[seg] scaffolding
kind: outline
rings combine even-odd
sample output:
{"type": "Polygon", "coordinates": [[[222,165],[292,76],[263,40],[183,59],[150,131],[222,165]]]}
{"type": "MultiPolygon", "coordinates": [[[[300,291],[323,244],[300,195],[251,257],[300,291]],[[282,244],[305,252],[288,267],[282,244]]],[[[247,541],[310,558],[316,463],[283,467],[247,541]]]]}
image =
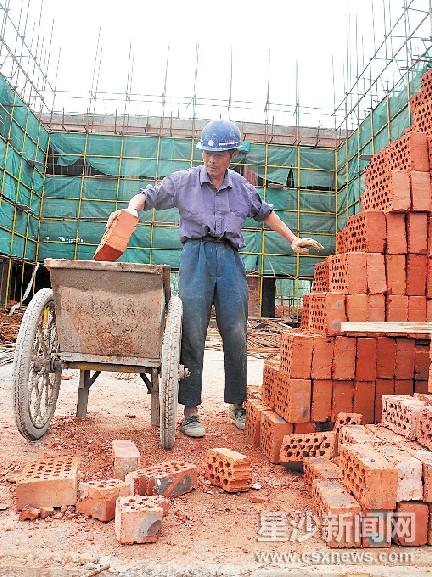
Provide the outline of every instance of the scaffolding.
{"type": "MultiPolygon", "coordinates": [[[[48,27],[50,34],[43,34],[43,0],[32,24],[28,18],[29,0],[16,3],[13,11],[9,0],[0,6],[0,59],[3,75],[0,79],[0,265],[0,301],[20,300],[36,263],[47,257],[91,259],[111,211],[124,207],[141,187],[158,182],[170,172],[195,166],[202,161],[195,146],[208,111],[214,117],[232,117],[254,110],[256,102],[234,99],[232,91],[233,76],[232,51],[228,98],[208,98],[198,94],[197,85],[201,48],[196,44],[193,60],[193,88],[192,95],[174,98],[167,93],[170,51],[168,46],[161,94],[137,94],[133,85],[136,61],[133,44],[129,44],[126,89],[111,93],[100,89],[103,54],[103,31],[98,29],[91,84],[87,96],[70,95],[79,112],[58,108],[58,102],[67,102],[66,96],[49,78],[57,75],[60,64],[60,49],[56,58],[53,39],[54,22],[48,27]],[[109,112],[99,113],[102,102],[109,112]]],[[[421,75],[431,64],[431,0],[404,0],[403,10],[394,17],[390,0],[370,0],[374,50],[371,58],[366,60],[357,18],[347,21],[347,59],[343,66],[344,95],[338,104],[333,70],[334,109],[331,114],[301,105],[297,64],[295,74],[295,104],[272,103],[270,78],[262,111],[263,123],[239,122],[246,142],[233,168],[245,176],[296,235],[313,236],[326,247],[320,255],[293,255],[288,246],[278,235],[250,218],[243,228],[246,246],[241,255],[248,273],[259,277],[260,304],[263,299],[263,278],[277,278],[277,299],[282,305],[287,299],[296,310],[309,286],[314,264],[335,250],[335,232],[344,226],[347,217],[359,210],[359,199],[364,186],[364,170],[372,155],[398,137],[410,123],[408,99],[417,89],[421,75]],[[333,129],[302,127],[304,119],[317,114],[333,129]],[[279,118],[292,118],[293,126],[277,124],[279,118]],[[378,4],[382,13],[379,25],[378,4]]],[[[178,211],[151,211],[145,213],[122,260],[169,265],[175,270],[179,262],[178,211]]]]}

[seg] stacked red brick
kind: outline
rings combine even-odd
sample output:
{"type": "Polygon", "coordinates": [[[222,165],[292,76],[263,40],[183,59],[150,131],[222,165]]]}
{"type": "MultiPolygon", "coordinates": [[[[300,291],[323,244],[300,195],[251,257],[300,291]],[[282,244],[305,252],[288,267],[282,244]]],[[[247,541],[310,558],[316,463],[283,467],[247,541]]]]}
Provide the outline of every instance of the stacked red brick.
{"type": "Polygon", "coordinates": [[[349,425],[341,428],[339,434],[339,454],[337,462],[327,457],[303,459],[305,480],[312,493],[314,511],[321,519],[324,539],[332,547],[371,546],[390,546],[391,542],[406,546],[432,544],[432,439],[432,395],[417,394],[413,396],[385,396],[383,402],[382,425],[349,425]]]}
{"type": "MultiPolygon", "coordinates": [[[[337,234],[337,253],[315,266],[313,292],[305,298],[300,329],[282,335],[280,358],[265,363],[262,401],[267,405],[266,426],[260,429],[261,443],[270,459],[276,460],[275,438],[279,440],[281,428],[285,427],[286,433],[303,434],[315,431],[318,423],[333,421],[339,412],[363,413],[365,422],[372,423],[380,420],[382,395],[427,393],[430,362],[428,341],[406,337],[342,336],[339,324],[344,321],[361,322],[403,321],[422,322],[432,319],[432,240],[430,167],[426,134],[417,131],[413,129],[374,156],[366,172],[367,188],[362,197],[363,212],[349,217],[346,227],[337,234]],[[268,409],[274,409],[273,421],[269,418],[268,409]]],[[[432,98],[431,77],[428,73],[421,84],[424,98],[432,98]]]]}

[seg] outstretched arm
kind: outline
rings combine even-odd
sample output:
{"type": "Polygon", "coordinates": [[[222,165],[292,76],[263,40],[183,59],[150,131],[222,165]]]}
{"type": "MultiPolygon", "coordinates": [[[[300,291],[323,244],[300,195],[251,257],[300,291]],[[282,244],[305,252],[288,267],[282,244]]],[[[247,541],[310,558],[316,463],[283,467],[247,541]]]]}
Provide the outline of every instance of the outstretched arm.
{"type": "Polygon", "coordinates": [[[265,224],[270,228],[279,234],[289,242],[294,252],[300,254],[309,254],[309,247],[319,251],[324,248],[320,243],[310,238],[303,238],[296,237],[286,224],[280,219],[273,210],[264,220],[265,224]]]}

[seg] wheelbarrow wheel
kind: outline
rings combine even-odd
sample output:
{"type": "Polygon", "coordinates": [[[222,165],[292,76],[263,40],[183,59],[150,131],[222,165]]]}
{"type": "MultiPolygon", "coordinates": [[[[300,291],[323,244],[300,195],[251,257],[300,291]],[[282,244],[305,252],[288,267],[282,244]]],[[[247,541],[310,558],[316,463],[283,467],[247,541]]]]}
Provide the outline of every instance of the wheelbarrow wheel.
{"type": "Polygon", "coordinates": [[[53,293],[51,289],[43,289],[38,291],[30,303],[23,317],[16,344],[13,368],[13,397],[16,423],[19,431],[27,439],[33,441],[39,439],[46,433],[55,410],[61,382],[61,371],[50,372],[50,361],[58,350],[58,344],[53,293]]]}
{"type": "Polygon", "coordinates": [[[160,436],[161,446],[165,449],[170,449],[174,446],[175,438],[178,397],[179,375],[179,368],[181,344],[182,326],[182,302],[178,296],[172,296],[168,305],[168,310],[164,334],[162,343],[161,366],[161,376],[159,392],[160,406],[160,436]]]}

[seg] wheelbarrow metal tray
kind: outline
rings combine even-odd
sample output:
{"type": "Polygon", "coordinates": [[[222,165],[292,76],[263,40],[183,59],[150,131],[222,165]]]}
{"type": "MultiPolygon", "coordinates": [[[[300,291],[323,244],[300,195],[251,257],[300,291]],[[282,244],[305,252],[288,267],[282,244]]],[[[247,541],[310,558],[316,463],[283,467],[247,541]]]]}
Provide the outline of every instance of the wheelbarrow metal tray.
{"type": "Polygon", "coordinates": [[[56,322],[61,358],[68,361],[107,362],[114,364],[137,365],[147,366],[150,359],[153,366],[160,362],[164,320],[165,301],[163,267],[159,266],[129,263],[96,261],[77,261],[58,259],[46,259],[44,263],[50,272],[56,312],[56,322]]]}

